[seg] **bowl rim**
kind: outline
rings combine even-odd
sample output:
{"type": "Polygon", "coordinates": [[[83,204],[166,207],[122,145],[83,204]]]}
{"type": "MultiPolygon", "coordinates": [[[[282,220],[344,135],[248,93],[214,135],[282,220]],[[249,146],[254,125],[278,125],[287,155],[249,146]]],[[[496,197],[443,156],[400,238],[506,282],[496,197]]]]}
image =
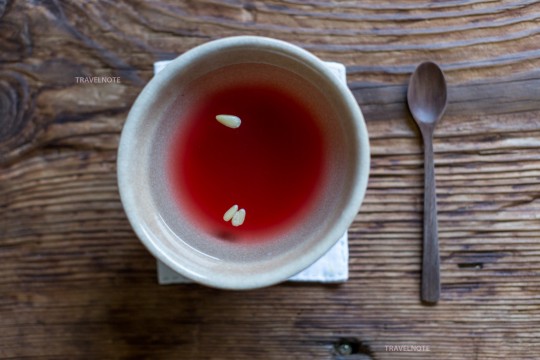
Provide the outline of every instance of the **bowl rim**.
{"type": "Polygon", "coordinates": [[[153,256],[178,273],[196,282],[215,288],[241,290],[265,287],[284,281],[308,267],[325,254],[343,235],[356,217],[366,193],[370,167],[370,153],[369,138],[364,118],[359,105],[345,82],[339,80],[322,60],[300,47],[284,41],[260,36],[234,36],[211,41],[194,47],[173,60],[147,83],[133,104],[121,133],[117,159],[117,175],[120,197],[124,210],[133,229],[140,240],[153,256]],[[225,277],[215,273],[212,277],[196,273],[172,260],[151,238],[143,226],[135,209],[136,201],[132,195],[131,181],[124,176],[129,165],[130,152],[126,149],[131,146],[130,141],[137,126],[144,120],[140,114],[156,101],[157,92],[164,83],[183,68],[210,54],[227,49],[247,47],[262,48],[266,50],[277,51],[297,59],[317,70],[327,82],[338,90],[346,104],[355,129],[355,141],[359,148],[355,173],[356,185],[352,187],[350,197],[333,225],[324,238],[312,247],[310,251],[302,254],[293,262],[283,265],[256,277],[247,274],[243,276],[225,277]]]}

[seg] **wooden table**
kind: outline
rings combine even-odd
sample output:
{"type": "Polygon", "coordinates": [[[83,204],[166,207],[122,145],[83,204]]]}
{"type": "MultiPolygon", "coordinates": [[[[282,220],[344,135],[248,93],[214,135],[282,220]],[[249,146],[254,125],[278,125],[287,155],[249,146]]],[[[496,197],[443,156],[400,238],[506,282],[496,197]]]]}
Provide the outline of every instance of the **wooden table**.
{"type": "Polygon", "coordinates": [[[540,4],[534,1],[344,1],[151,1],[1,1],[0,8],[0,358],[89,359],[332,359],[438,359],[537,358],[540,351],[540,4]],[[226,292],[195,285],[158,286],[155,261],[132,233],[119,200],[115,164],[119,135],[131,104],[150,78],[154,61],[172,58],[198,44],[221,37],[240,34],[263,35],[290,41],[329,61],[343,62],[347,67],[349,85],[364,112],[371,138],[372,170],[364,205],[350,229],[350,280],[342,285],[285,284],[248,292],[226,292]],[[448,78],[450,104],[435,137],[443,298],[437,306],[426,306],[419,301],[423,186],[422,145],[405,103],[406,83],[416,64],[429,58],[441,64],[448,78]],[[77,76],[119,76],[119,84],[78,84],[77,76]]]}

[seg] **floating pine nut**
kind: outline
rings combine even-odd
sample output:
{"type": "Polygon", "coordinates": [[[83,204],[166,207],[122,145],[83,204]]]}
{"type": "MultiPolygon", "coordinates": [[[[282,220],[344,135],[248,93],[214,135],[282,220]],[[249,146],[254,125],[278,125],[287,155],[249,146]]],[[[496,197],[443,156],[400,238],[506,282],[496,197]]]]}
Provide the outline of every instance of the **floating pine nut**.
{"type": "Polygon", "coordinates": [[[238,128],[241,124],[241,120],[239,117],[232,115],[221,114],[216,116],[216,120],[220,122],[222,124],[230,128],[238,128]]]}
{"type": "Polygon", "coordinates": [[[231,220],[236,213],[237,213],[238,209],[238,205],[234,204],[231,208],[226,211],[223,217],[223,220],[227,222],[227,221],[231,220]]]}
{"type": "Polygon", "coordinates": [[[241,209],[235,213],[232,219],[232,225],[235,226],[239,226],[243,224],[245,219],[246,213],[245,209],[241,209]]]}

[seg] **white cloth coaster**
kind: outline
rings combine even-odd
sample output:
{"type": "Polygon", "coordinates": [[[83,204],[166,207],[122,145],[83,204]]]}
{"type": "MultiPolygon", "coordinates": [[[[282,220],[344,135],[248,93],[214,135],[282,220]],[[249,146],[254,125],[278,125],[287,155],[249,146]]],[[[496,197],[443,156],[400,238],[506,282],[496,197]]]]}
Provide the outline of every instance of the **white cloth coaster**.
{"type": "MultiPolygon", "coordinates": [[[[348,237],[346,232],[333,247],[323,256],[308,268],[290,278],[289,281],[302,282],[340,283],[348,280],[348,259],[349,255],[348,246],[348,237]]],[[[191,280],[179,274],[157,259],[157,272],[159,284],[164,285],[171,284],[192,283],[191,280]]],[[[329,69],[342,81],[346,84],[346,70],[343,64],[331,62],[326,62],[329,69]]],[[[156,74],[164,68],[171,61],[159,61],[154,63],[154,74],[156,74]]]]}

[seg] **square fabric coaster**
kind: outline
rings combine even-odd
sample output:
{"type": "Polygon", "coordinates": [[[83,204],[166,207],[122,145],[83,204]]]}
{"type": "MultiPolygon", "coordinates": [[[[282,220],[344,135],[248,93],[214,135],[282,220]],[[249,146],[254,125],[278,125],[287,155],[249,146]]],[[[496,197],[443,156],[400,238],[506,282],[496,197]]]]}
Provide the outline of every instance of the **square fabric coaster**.
{"type": "MultiPolygon", "coordinates": [[[[304,282],[339,283],[344,282],[348,279],[348,238],[346,232],[333,247],[323,256],[308,268],[290,278],[289,281],[304,282]]],[[[164,285],[169,284],[192,283],[192,281],[179,274],[157,259],[157,265],[158,283],[164,285]]],[[[346,70],[344,65],[339,63],[327,62],[327,65],[342,82],[346,83],[346,70]]],[[[159,61],[154,64],[154,73],[156,74],[164,68],[170,61],[159,61]]]]}

